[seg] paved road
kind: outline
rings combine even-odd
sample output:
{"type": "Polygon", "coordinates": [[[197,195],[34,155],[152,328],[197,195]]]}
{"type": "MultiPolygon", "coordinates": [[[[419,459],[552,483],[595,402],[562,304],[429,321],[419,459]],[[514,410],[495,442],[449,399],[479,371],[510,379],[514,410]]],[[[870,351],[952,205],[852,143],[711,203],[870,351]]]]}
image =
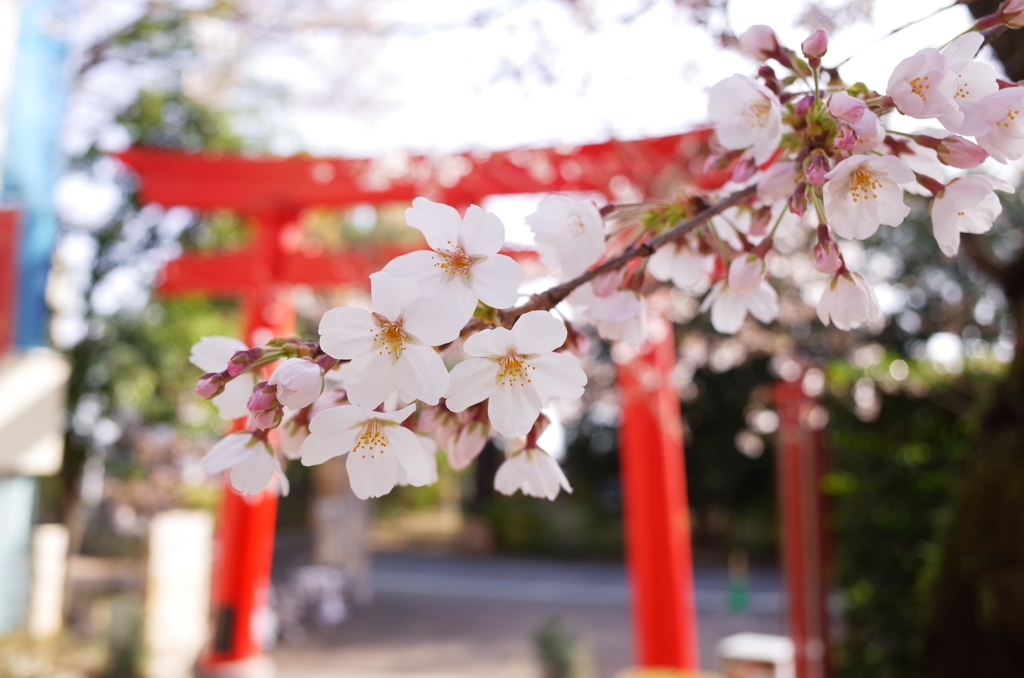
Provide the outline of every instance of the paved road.
{"type": "MultiPolygon", "coordinates": [[[[377,596],[374,605],[356,611],[339,628],[314,630],[303,645],[280,645],[272,652],[282,678],[531,678],[538,675],[530,638],[548,619],[560,618],[567,630],[585,642],[599,678],[609,678],[632,664],[632,642],[625,573],[622,564],[486,558],[440,557],[380,554],[374,559],[377,596]]],[[[779,590],[778,574],[769,570],[751,572],[750,612],[739,615],[729,613],[726,571],[700,568],[695,574],[701,659],[705,668],[714,668],[713,647],[719,638],[742,631],[782,633],[784,599],[779,590]]],[[[283,561],[275,566],[275,577],[283,576],[290,565],[283,561]]]]}

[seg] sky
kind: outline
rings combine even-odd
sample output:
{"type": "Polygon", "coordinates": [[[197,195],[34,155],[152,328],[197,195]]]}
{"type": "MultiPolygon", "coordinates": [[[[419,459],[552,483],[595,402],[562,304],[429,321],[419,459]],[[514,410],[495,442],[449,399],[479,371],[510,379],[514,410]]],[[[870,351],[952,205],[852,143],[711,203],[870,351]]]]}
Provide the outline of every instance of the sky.
{"type": "MultiPolygon", "coordinates": [[[[248,30],[267,39],[246,41],[230,25],[212,20],[201,24],[195,34],[205,61],[184,66],[180,79],[185,88],[236,111],[237,128],[263,138],[272,152],[359,157],[574,144],[680,133],[708,122],[705,93],[715,82],[734,73],[756,74],[758,64],[735,51],[722,49],[707,26],[697,25],[685,3],[668,0],[576,0],[586,19],[556,0],[373,0],[327,0],[352,25],[387,28],[384,35],[326,28],[299,11],[281,18],[271,0],[251,6],[268,8],[248,30]],[[240,54],[234,80],[249,87],[221,88],[214,67],[240,54]],[[298,28],[283,35],[270,30],[289,20],[298,28]]],[[[922,0],[911,3],[879,2],[869,20],[850,21],[832,35],[826,66],[850,57],[842,72],[846,82],[861,81],[882,92],[895,62],[925,46],[940,47],[971,25],[968,11],[956,5],[886,39],[887,32],[942,9],[946,0],[922,0]]],[[[80,87],[68,116],[64,147],[71,156],[98,138],[106,151],[121,150],[129,138],[112,120],[113,113],[132,100],[138,88],[168,82],[166,74],[111,65],[95,71],[80,87]]],[[[65,221],[85,229],[102,225],[121,202],[114,165],[100,166],[97,176],[69,175],[56,193],[65,221]]],[[[795,25],[808,3],[804,0],[730,0],[726,14],[715,16],[710,29],[729,29],[737,35],[754,24],[771,24],[783,44],[797,50],[810,29],[795,25]]],[[[146,6],[139,0],[81,0],[82,13],[65,27],[74,49],[79,49],[137,16],[146,6]]],[[[510,243],[527,244],[533,239],[522,219],[535,208],[537,196],[494,198],[483,205],[503,218],[510,243]]],[[[126,293],[142,283],[148,271],[125,272],[93,300],[110,309],[125,299],[135,306],[145,302],[145,295],[126,293]]],[[[69,258],[87,262],[90,247],[81,239],[63,244],[69,258]]],[[[885,124],[904,131],[918,130],[917,122],[891,114],[885,124]]],[[[996,166],[1004,177],[1016,181],[1019,169],[996,166]]],[[[71,320],[68,340],[84,329],[71,320]]]]}

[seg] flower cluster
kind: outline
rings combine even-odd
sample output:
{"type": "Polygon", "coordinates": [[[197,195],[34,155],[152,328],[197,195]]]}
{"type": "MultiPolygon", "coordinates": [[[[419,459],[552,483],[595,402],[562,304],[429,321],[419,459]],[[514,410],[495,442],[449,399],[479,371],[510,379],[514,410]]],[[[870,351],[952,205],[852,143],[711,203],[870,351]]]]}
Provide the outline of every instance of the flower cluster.
{"type": "Polygon", "coordinates": [[[990,158],[1002,163],[1024,157],[1024,87],[998,80],[992,67],[975,59],[985,40],[978,30],[1024,23],[1014,0],[942,49],[925,48],[897,63],[882,92],[842,81],[838,69],[822,67],[828,51],[828,33],[815,29],[801,45],[802,55],[783,46],[770,28],[756,25],[738,39],[743,52],[761,63],[756,77],[734,74],[710,88],[707,113],[714,126],[708,167],[728,171],[730,182],[709,194],[678,192],[672,203],[599,206],[572,196],[548,195],[527,219],[541,262],[557,272],[558,285],[528,297],[521,293],[522,274],[518,261],[504,253],[504,226],[496,216],[471,205],[462,216],[452,207],[418,197],[406,214],[407,225],[421,231],[429,248],[397,257],[370,277],[371,307],[340,307],[323,314],[316,342],[286,337],[252,349],[231,338],[207,337],[194,346],[191,361],[205,372],[195,391],[214,402],[224,419],[246,418],[245,428],[216,444],[202,462],[210,474],[230,470],[231,485],[252,495],[277,480],[281,492],[288,489],[278,455],[310,466],[344,454],[354,493],[361,498],[382,496],[398,484],[423,485],[437,480],[436,450],[443,448],[453,469],[467,468],[494,434],[508,439],[506,459],[494,478],[497,490],[550,498],[571,487],[555,459],[537,445],[548,418],[541,411],[553,401],[580,399],[587,381],[579,359],[582,324],[607,340],[639,345],[646,334],[646,293],[669,285],[702,299],[712,326],[721,333],[737,333],[750,317],[767,324],[779,315],[779,296],[769,277],[778,229],[805,229],[811,260],[825,287],[815,310],[822,323],[845,331],[877,322],[883,313],[870,283],[846,266],[842,240],[868,239],[883,225],[897,228],[910,213],[903,191],[930,193],[934,237],[945,256],[957,254],[961,233],[986,233],[1002,210],[995,192],[1013,190],[1002,179],[966,173],[990,158]],[[887,129],[887,115],[934,121],[934,129],[913,134],[887,129]]]}

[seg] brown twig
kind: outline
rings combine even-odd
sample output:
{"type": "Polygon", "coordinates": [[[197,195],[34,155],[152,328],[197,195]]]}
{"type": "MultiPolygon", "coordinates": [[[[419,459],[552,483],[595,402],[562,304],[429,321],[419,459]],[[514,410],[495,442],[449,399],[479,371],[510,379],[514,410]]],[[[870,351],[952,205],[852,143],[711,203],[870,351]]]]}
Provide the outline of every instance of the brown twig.
{"type": "MultiPolygon", "coordinates": [[[[689,219],[682,221],[666,232],[637,246],[629,248],[621,254],[571,280],[534,295],[523,305],[498,312],[498,324],[509,329],[519,317],[528,312],[539,310],[549,310],[562,301],[580,286],[606,273],[619,269],[632,260],[651,256],[657,249],[696,228],[726,210],[743,202],[755,193],[756,188],[752,186],[733,194],[689,219]]],[[[472,320],[463,332],[485,329],[485,324],[478,320],[472,320]]]]}

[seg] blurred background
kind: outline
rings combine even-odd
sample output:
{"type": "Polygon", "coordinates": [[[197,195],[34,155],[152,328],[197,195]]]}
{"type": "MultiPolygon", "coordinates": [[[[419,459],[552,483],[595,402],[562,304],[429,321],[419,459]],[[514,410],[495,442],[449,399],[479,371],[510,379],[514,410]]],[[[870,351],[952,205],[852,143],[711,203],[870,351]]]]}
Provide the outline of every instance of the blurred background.
{"type": "MultiPolygon", "coordinates": [[[[240,190],[235,210],[214,186],[201,204],[169,199],[219,179],[222,165],[153,165],[149,148],[219,159],[290,159],[281,174],[262,173],[258,190],[273,193],[297,171],[315,188],[355,171],[354,187],[375,198],[351,204],[304,198],[279,226],[271,246],[308,259],[372,261],[392,247],[419,247],[418,235],[403,224],[407,198],[384,199],[395,186],[454,195],[479,166],[505,160],[541,186],[587,174],[574,159],[589,145],[691,134],[706,121],[705,92],[717,79],[757,68],[736,49],[736,35],[755,23],[771,24],[790,48],[819,26],[833,34],[827,64],[850,57],[842,75],[882,90],[895,58],[950,40],[998,3],[956,6],[930,16],[944,4],[725,0],[503,0],[427,3],[410,0],[0,0],[0,460],[0,676],[185,676],[217,640],[209,605],[220,482],[203,474],[197,462],[226,429],[213,408],[191,393],[200,372],[188,364],[189,347],[204,335],[238,335],[286,321],[311,338],[324,310],[367,295],[364,287],[321,280],[276,285],[254,327],[247,252],[260,250],[267,207],[238,209],[259,192],[240,190]],[[210,281],[187,275],[227,266],[210,281]]],[[[692,298],[672,290],[658,298],[679,350],[672,380],[681,403],[701,667],[765,677],[777,647],[770,639],[745,668],[728,669],[720,640],[746,632],[786,638],[790,609],[783,567],[777,383],[796,383],[811,405],[800,421],[826,453],[818,485],[823,494],[829,663],[834,676],[913,676],[937,639],[964,631],[948,620],[965,604],[951,567],[980,543],[1004,544],[1017,525],[995,519],[991,502],[1021,501],[1019,462],[1000,450],[1020,450],[1019,417],[1007,409],[1022,375],[1014,362],[1023,205],[1011,195],[992,234],[957,260],[944,259],[934,242],[923,198],[906,224],[845,247],[846,261],[874,284],[885,315],[875,326],[851,334],[820,327],[812,310],[824,283],[814,279],[804,232],[780,239],[772,272],[780,282],[780,323],[717,336],[692,298]],[[982,474],[971,454],[990,454],[982,474]]],[[[556,410],[547,442],[575,490],[553,502],[496,495],[491,486],[502,451],[491,444],[471,468],[455,473],[440,460],[440,482],[362,504],[349,493],[342,465],[287,466],[292,492],[277,508],[271,583],[249,630],[281,677],[613,677],[637,664],[624,550],[615,351],[592,334],[584,362],[591,383],[583,400],[556,410]]],[[[605,183],[587,190],[597,202],[668,198],[699,176],[708,147],[700,132],[674,144],[668,170],[591,168],[605,183]]],[[[510,248],[530,250],[532,236],[523,221],[545,189],[530,195],[496,189],[482,203],[505,221],[510,248]]],[[[1023,53],[1004,32],[989,60],[1015,80],[1023,53]]],[[[984,561],[961,575],[972,592],[988,574],[984,561]]],[[[1018,185],[1019,167],[985,167],[1018,185]]],[[[537,289],[551,282],[526,266],[537,289]]]]}

